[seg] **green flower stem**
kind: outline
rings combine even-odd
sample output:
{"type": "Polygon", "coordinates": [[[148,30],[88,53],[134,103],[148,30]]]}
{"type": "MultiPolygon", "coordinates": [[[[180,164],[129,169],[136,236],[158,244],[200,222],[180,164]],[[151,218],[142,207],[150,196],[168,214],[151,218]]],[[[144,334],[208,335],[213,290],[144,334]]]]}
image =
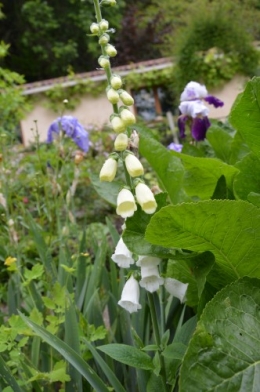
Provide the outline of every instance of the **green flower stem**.
{"type": "Polygon", "coordinates": [[[130,188],[132,192],[134,188],[133,185],[131,177],[128,172],[126,168],[125,162],[123,157],[123,153],[122,155],[122,158],[124,171],[126,182],[129,187],[130,187],[130,188]]]}
{"type": "Polygon", "coordinates": [[[167,392],[167,380],[165,364],[163,356],[161,354],[161,340],[159,330],[158,320],[155,307],[154,301],[153,294],[149,293],[147,293],[148,297],[149,305],[151,316],[153,328],[154,333],[155,341],[159,349],[158,353],[159,353],[160,362],[161,368],[161,374],[163,381],[164,388],[164,392],[167,392]]]}

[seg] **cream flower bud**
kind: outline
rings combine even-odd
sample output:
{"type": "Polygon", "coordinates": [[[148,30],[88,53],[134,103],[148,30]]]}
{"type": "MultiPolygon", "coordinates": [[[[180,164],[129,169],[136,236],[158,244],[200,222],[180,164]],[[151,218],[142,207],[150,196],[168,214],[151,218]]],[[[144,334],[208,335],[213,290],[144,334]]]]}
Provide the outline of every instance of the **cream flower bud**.
{"type": "Polygon", "coordinates": [[[114,75],[113,75],[110,80],[110,83],[113,88],[117,90],[117,89],[121,88],[122,84],[122,80],[120,76],[114,75]]]}
{"type": "Polygon", "coordinates": [[[98,60],[99,65],[103,68],[105,69],[109,67],[110,66],[110,62],[108,58],[104,56],[100,56],[98,60]]]}
{"type": "Polygon", "coordinates": [[[99,26],[102,31],[104,31],[108,30],[109,26],[109,22],[107,20],[103,19],[99,22],[99,26]]]}
{"type": "Polygon", "coordinates": [[[112,104],[116,104],[119,100],[119,95],[116,90],[113,89],[113,88],[109,88],[111,89],[107,90],[107,97],[110,103],[111,102],[112,104]]]}
{"type": "Polygon", "coordinates": [[[115,132],[118,133],[124,132],[126,127],[125,126],[125,125],[122,120],[119,116],[116,116],[111,119],[111,121],[112,127],[115,132]]]}
{"type": "Polygon", "coordinates": [[[99,39],[99,44],[102,45],[107,44],[109,42],[110,38],[111,37],[107,34],[102,34],[100,38],[99,39]]]}
{"type": "Polygon", "coordinates": [[[143,183],[138,183],[135,189],[135,192],[137,201],[145,213],[150,214],[154,213],[157,207],[157,203],[156,202],[153,194],[149,188],[148,186],[143,183]]]}
{"type": "Polygon", "coordinates": [[[142,165],[138,158],[134,155],[132,154],[128,154],[125,159],[125,162],[126,168],[128,172],[131,177],[138,177],[144,174],[144,170],[142,165]]]}
{"type": "Polygon", "coordinates": [[[185,302],[186,298],[186,294],[188,286],[188,284],[183,283],[175,279],[171,278],[166,278],[165,281],[165,288],[170,294],[179,299],[181,303],[185,302]]]}
{"type": "Polygon", "coordinates": [[[120,98],[123,103],[128,106],[130,106],[134,104],[134,100],[131,95],[124,90],[123,89],[120,93],[120,98]]]}
{"type": "Polygon", "coordinates": [[[105,47],[106,54],[111,57],[115,57],[117,55],[117,51],[115,47],[113,45],[109,44],[108,43],[105,47]]]}
{"type": "Polygon", "coordinates": [[[137,208],[133,194],[128,189],[124,188],[119,192],[117,199],[117,208],[116,210],[117,214],[124,218],[127,218],[133,216],[135,211],[137,210],[137,208]]]}
{"type": "Polygon", "coordinates": [[[118,242],[114,253],[111,258],[119,267],[125,268],[129,268],[131,264],[134,264],[134,261],[132,257],[132,254],[125,244],[122,238],[120,238],[119,242],[118,242]]]}
{"type": "Polygon", "coordinates": [[[128,146],[128,137],[125,133],[121,133],[119,134],[118,134],[115,140],[114,145],[116,151],[124,151],[128,146]]]}
{"type": "Polygon", "coordinates": [[[130,313],[137,312],[137,310],[141,309],[141,306],[139,302],[140,292],[139,286],[137,281],[132,275],[125,284],[125,285],[122,292],[120,302],[119,300],[118,304],[130,313]]]}
{"type": "Polygon", "coordinates": [[[90,26],[90,30],[92,34],[98,34],[99,32],[99,25],[96,23],[92,23],[90,26]]]}
{"type": "Polygon", "coordinates": [[[126,126],[134,124],[136,121],[136,119],[134,115],[131,111],[127,109],[124,109],[120,111],[120,116],[123,121],[124,122],[126,126]]]}
{"type": "Polygon", "coordinates": [[[112,182],[115,177],[117,170],[117,162],[116,160],[112,158],[108,158],[104,163],[102,167],[100,172],[99,177],[101,181],[105,181],[112,182]]]}
{"type": "Polygon", "coordinates": [[[158,290],[160,285],[164,284],[164,279],[160,277],[158,267],[157,265],[145,266],[141,266],[141,276],[142,278],[140,282],[139,281],[140,286],[144,288],[148,291],[152,293],[158,290]]]}

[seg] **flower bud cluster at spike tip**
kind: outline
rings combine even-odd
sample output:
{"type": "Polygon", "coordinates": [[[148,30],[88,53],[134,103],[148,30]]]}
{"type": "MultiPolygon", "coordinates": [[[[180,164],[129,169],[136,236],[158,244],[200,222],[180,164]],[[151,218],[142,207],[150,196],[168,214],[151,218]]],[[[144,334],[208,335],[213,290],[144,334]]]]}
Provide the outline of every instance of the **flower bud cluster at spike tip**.
{"type": "Polygon", "coordinates": [[[125,151],[128,146],[128,136],[126,134],[122,133],[118,134],[115,140],[114,145],[116,151],[125,151]]]}
{"type": "Polygon", "coordinates": [[[111,88],[107,90],[107,99],[108,99],[110,103],[114,104],[118,103],[119,99],[119,95],[115,89],[111,88]]]}
{"type": "Polygon", "coordinates": [[[103,181],[112,182],[114,179],[116,175],[117,169],[117,161],[113,158],[108,158],[104,163],[101,169],[99,176],[100,180],[103,181]]]}

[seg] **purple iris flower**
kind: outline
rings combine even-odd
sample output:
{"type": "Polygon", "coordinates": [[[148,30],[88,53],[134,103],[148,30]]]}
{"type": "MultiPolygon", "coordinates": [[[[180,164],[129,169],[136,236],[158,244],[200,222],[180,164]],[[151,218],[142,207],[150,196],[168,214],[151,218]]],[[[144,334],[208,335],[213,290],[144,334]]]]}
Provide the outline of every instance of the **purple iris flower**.
{"type": "Polygon", "coordinates": [[[168,149],[173,150],[177,152],[181,152],[183,147],[183,145],[181,144],[175,143],[174,142],[170,143],[167,147],[168,149]]]}
{"type": "Polygon", "coordinates": [[[213,95],[209,95],[204,98],[204,99],[207,103],[212,104],[215,108],[222,107],[224,105],[223,101],[222,101],[216,97],[212,96],[213,95]]]}
{"type": "Polygon", "coordinates": [[[56,133],[57,136],[61,131],[65,132],[67,136],[71,138],[77,146],[85,152],[89,151],[89,134],[85,129],[78,121],[75,117],[71,116],[63,116],[56,119],[50,126],[47,133],[47,143],[53,143],[53,137],[56,133]]]}
{"type": "Polygon", "coordinates": [[[211,124],[208,118],[208,117],[197,117],[193,119],[191,130],[192,137],[197,141],[200,141],[205,139],[206,133],[211,124]]]}

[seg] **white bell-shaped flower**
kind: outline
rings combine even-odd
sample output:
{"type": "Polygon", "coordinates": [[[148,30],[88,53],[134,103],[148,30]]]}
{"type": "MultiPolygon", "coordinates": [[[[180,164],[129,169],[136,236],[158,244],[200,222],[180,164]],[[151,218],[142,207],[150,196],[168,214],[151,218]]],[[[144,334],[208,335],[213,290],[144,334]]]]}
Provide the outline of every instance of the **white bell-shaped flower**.
{"type": "Polygon", "coordinates": [[[140,292],[139,285],[136,279],[132,275],[125,284],[122,292],[120,302],[119,300],[118,304],[130,313],[137,312],[137,310],[141,309],[141,306],[139,302],[140,292]]]}
{"type": "Polygon", "coordinates": [[[143,266],[141,264],[141,276],[142,278],[140,282],[139,281],[140,286],[144,288],[151,293],[156,291],[159,289],[160,285],[163,285],[164,281],[164,279],[160,277],[159,271],[157,265],[143,266]]]}
{"type": "Polygon", "coordinates": [[[132,253],[127,247],[124,242],[122,238],[120,238],[119,242],[118,242],[114,253],[111,258],[119,267],[125,268],[129,268],[131,264],[134,264],[134,261],[132,257],[132,253]]]}
{"type": "Polygon", "coordinates": [[[157,204],[153,194],[149,187],[146,184],[142,183],[138,183],[135,189],[136,198],[142,209],[142,210],[148,214],[153,214],[157,208],[157,204]]]}
{"type": "Polygon", "coordinates": [[[165,288],[170,294],[179,299],[181,303],[185,302],[186,298],[186,294],[188,286],[188,284],[186,283],[182,283],[181,281],[171,278],[166,278],[165,281],[164,286],[165,284],[165,288]]]}
{"type": "Polygon", "coordinates": [[[104,163],[102,167],[100,172],[99,177],[101,181],[105,181],[112,182],[115,177],[117,170],[117,162],[116,160],[112,158],[108,158],[104,163]]]}
{"type": "Polygon", "coordinates": [[[137,210],[137,208],[134,197],[130,190],[123,188],[119,193],[117,199],[117,208],[116,210],[117,214],[124,218],[127,218],[133,216],[135,211],[137,210]]]}
{"type": "Polygon", "coordinates": [[[125,159],[125,162],[126,168],[128,172],[131,177],[138,177],[144,174],[144,170],[143,166],[140,161],[136,156],[132,154],[128,154],[125,159]]]}

